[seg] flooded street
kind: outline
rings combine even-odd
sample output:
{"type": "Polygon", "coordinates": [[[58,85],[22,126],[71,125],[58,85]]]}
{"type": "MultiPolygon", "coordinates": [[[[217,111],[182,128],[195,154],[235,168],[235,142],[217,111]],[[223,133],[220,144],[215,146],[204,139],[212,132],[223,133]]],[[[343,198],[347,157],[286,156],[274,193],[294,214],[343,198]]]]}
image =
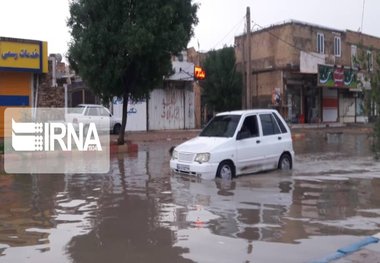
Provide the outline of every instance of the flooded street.
{"type": "Polygon", "coordinates": [[[380,232],[380,162],[375,162],[371,155],[368,134],[352,134],[334,133],[323,135],[313,131],[294,141],[296,158],[293,171],[274,171],[241,177],[231,181],[207,181],[176,175],[172,176],[169,170],[169,148],[180,141],[141,142],[138,153],[115,155],[111,157],[111,172],[103,175],[34,175],[0,176],[0,262],[256,262],[309,262],[320,259],[342,247],[358,241],[365,237],[380,232]]]}

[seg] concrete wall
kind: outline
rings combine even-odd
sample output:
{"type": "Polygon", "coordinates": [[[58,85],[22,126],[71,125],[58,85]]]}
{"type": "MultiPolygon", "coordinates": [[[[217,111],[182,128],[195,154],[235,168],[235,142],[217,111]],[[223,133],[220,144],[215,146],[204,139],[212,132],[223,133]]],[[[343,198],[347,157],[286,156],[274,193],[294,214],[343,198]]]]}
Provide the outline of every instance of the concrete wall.
{"type": "Polygon", "coordinates": [[[195,128],[199,129],[200,128],[201,128],[202,119],[201,116],[201,106],[202,108],[201,101],[201,87],[198,82],[194,82],[193,86],[194,98],[194,106],[195,128]]]}
{"type": "MultiPolygon", "coordinates": [[[[346,32],[300,22],[290,22],[283,24],[270,27],[251,33],[251,45],[252,67],[252,71],[266,70],[274,68],[291,68],[300,64],[300,51],[311,52],[317,52],[317,33],[324,33],[325,43],[326,64],[337,64],[341,65],[345,62],[343,57],[334,57],[334,36],[340,36],[342,45],[342,53],[346,52],[344,45],[346,38],[346,32]]],[[[247,53],[247,46],[246,35],[235,37],[235,51],[238,64],[242,64],[247,53]]]]}
{"type": "MultiPolygon", "coordinates": [[[[128,111],[127,120],[126,131],[146,131],[147,129],[147,117],[146,102],[145,100],[137,101],[133,101],[129,100],[128,103],[128,111]]],[[[123,101],[123,99],[118,98],[114,97],[113,102],[112,109],[113,107],[113,115],[117,118],[122,119],[123,101]]]]}
{"type": "Polygon", "coordinates": [[[275,88],[279,88],[283,97],[284,92],[283,87],[284,87],[283,82],[283,76],[282,71],[270,71],[268,72],[264,72],[257,74],[253,74],[252,81],[252,93],[251,91],[252,97],[253,105],[257,105],[259,107],[263,107],[267,108],[272,106],[272,94],[275,88]]]}
{"type": "Polygon", "coordinates": [[[192,90],[184,89],[180,89],[173,87],[162,89],[156,89],[152,91],[148,105],[148,126],[149,130],[181,129],[186,129],[195,128],[194,99],[194,93],[192,90]]]}
{"type": "Polygon", "coordinates": [[[357,47],[357,52],[363,51],[372,50],[373,56],[374,68],[378,68],[380,65],[377,65],[376,60],[376,56],[380,54],[380,38],[360,33],[361,32],[347,31],[347,36],[346,41],[344,47],[347,52],[344,53],[344,63],[351,66],[351,45],[356,45],[357,47]],[[361,46],[364,48],[360,49],[360,47],[361,46]]]}
{"type": "MultiPolygon", "coordinates": [[[[293,28],[289,25],[284,25],[286,26],[269,28],[261,31],[253,32],[251,36],[251,48],[252,70],[256,70],[269,69],[277,67],[285,66],[290,63],[297,64],[298,62],[298,51],[278,39],[280,38],[290,43],[292,42],[292,34],[293,28]]],[[[243,35],[235,38],[235,50],[236,60],[238,64],[243,63],[247,53],[247,41],[246,36],[243,35]]]]}

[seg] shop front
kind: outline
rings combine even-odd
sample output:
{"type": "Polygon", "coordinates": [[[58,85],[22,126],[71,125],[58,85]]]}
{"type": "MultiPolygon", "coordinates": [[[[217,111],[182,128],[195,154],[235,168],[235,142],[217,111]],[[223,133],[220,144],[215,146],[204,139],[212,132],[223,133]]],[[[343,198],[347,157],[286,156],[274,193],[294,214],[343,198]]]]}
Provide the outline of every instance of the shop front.
{"type": "Polygon", "coordinates": [[[316,84],[316,74],[293,74],[287,74],[286,85],[286,104],[288,115],[288,122],[293,123],[319,123],[321,120],[321,93],[320,89],[316,84]]]}
{"type": "MultiPolygon", "coordinates": [[[[355,92],[350,91],[353,90],[357,91],[357,72],[350,68],[345,68],[340,66],[318,65],[318,85],[322,90],[322,121],[326,123],[345,122],[344,118],[352,106],[356,111],[358,110],[354,108],[358,105],[352,105],[360,101],[355,99],[359,95],[355,92]]],[[[356,116],[355,111],[354,114],[356,116]]]]}
{"type": "Polygon", "coordinates": [[[362,89],[358,89],[358,72],[350,68],[327,65],[318,65],[318,74],[313,74],[291,73],[285,74],[285,80],[286,88],[285,99],[287,111],[287,120],[291,123],[335,123],[339,122],[343,123],[364,122],[366,121],[364,114],[364,97],[362,89]]]}
{"type": "Polygon", "coordinates": [[[47,42],[32,40],[19,39],[0,37],[0,137],[4,137],[4,112],[7,107],[32,107],[34,103],[35,91],[37,90],[40,74],[48,73],[47,42]]]}

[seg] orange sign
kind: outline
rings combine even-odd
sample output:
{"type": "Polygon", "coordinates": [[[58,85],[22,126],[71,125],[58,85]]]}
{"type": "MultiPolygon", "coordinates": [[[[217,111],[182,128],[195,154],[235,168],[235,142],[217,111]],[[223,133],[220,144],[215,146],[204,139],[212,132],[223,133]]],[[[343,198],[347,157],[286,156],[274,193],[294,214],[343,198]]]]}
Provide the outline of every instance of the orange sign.
{"type": "Polygon", "coordinates": [[[204,70],[199,66],[195,66],[194,71],[194,75],[195,79],[200,80],[204,80],[206,76],[206,74],[204,70]]]}

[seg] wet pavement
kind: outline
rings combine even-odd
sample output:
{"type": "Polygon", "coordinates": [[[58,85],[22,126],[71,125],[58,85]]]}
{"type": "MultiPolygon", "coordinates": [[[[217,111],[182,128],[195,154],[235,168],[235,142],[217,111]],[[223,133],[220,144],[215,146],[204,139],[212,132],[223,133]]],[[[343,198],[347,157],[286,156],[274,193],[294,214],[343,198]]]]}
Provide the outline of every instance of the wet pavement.
{"type": "MultiPolygon", "coordinates": [[[[380,232],[380,163],[373,160],[370,149],[370,135],[360,132],[352,133],[333,130],[322,132],[318,131],[298,132],[299,136],[294,142],[296,157],[294,168],[291,172],[274,171],[244,176],[231,181],[207,181],[170,174],[168,149],[190,135],[172,136],[152,140],[133,138],[139,145],[139,151],[135,153],[113,155],[111,159],[111,170],[108,174],[34,175],[12,175],[0,176],[0,262],[313,262],[324,258],[338,249],[380,232]]],[[[371,244],[358,252],[341,259],[336,262],[380,262],[380,244],[371,244]]]]}

